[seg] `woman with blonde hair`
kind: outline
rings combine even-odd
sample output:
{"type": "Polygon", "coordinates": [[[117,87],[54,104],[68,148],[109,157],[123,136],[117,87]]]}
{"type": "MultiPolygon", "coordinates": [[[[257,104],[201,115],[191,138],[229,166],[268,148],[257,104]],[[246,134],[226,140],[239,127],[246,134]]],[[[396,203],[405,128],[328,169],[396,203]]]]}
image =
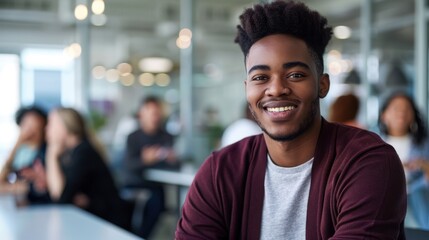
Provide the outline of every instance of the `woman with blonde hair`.
{"type": "Polygon", "coordinates": [[[59,108],[52,110],[48,117],[47,134],[48,147],[46,157],[47,164],[46,168],[48,189],[51,197],[54,202],[63,203],[71,203],[107,220],[120,226],[125,226],[126,218],[122,202],[120,198],[112,176],[105,162],[99,152],[91,141],[82,116],[75,110],[71,108],[59,108]]]}

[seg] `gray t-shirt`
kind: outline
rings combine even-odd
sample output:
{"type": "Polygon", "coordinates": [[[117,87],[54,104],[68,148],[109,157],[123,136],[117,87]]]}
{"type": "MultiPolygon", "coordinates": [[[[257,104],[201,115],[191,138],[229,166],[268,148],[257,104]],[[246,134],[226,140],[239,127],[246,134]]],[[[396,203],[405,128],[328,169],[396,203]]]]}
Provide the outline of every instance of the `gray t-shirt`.
{"type": "Polygon", "coordinates": [[[311,171],[313,162],[313,158],[299,166],[287,168],[278,166],[274,164],[268,155],[268,160],[264,185],[265,189],[260,239],[266,240],[270,239],[274,240],[285,239],[293,240],[298,239],[305,239],[307,208],[311,179],[311,171]]]}

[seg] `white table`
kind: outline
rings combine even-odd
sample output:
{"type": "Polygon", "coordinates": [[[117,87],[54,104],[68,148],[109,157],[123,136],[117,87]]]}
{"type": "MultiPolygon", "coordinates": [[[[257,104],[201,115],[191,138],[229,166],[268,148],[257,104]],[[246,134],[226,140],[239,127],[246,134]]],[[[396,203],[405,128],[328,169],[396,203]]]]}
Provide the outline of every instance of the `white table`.
{"type": "Polygon", "coordinates": [[[189,187],[194,179],[195,173],[191,172],[177,171],[171,170],[149,169],[145,171],[143,176],[146,180],[153,181],[168,184],[189,187]]]}
{"type": "Polygon", "coordinates": [[[71,205],[56,205],[34,206],[20,208],[16,208],[13,197],[5,195],[0,195],[0,239],[5,240],[25,240],[29,239],[34,240],[96,240],[100,239],[107,240],[136,240],[140,238],[104,220],[71,205]]]}

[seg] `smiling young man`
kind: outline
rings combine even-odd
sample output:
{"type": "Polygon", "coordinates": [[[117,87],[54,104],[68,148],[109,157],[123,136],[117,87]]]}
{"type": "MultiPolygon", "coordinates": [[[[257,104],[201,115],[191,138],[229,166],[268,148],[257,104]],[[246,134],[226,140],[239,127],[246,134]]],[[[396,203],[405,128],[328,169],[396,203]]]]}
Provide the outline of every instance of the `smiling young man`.
{"type": "Polygon", "coordinates": [[[321,117],[319,99],[327,95],[330,85],[329,76],[323,73],[323,54],[332,34],[332,29],[328,27],[326,19],[301,3],[277,1],[272,3],[260,4],[246,10],[240,17],[241,22],[236,40],[244,53],[247,76],[245,87],[249,107],[262,130],[263,134],[246,138],[211,154],[201,166],[190,189],[182,211],[182,216],[177,225],[176,239],[373,239],[405,239],[403,225],[406,208],[406,198],[404,174],[399,158],[392,147],[386,144],[375,134],[359,129],[327,122],[321,117]]]}

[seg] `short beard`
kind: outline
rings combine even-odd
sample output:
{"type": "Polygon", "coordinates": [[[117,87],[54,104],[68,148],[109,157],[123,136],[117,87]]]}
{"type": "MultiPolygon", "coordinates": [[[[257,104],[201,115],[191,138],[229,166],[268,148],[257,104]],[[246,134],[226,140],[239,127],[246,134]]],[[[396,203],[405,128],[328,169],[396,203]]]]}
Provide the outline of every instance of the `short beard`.
{"type": "Polygon", "coordinates": [[[312,102],[311,105],[310,113],[309,114],[299,126],[298,130],[297,131],[287,135],[274,135],[270,133],[264,128],[251,107],[249,103],[249,108],[255,120],[260,127],[262,131],[268,135],[269,137],[275,141],[282,142],[292,141],[293,140],[300,136],[309,129],[314,121],[316,114],[318,113],[319,99],[317,96],[312,102]]]}

